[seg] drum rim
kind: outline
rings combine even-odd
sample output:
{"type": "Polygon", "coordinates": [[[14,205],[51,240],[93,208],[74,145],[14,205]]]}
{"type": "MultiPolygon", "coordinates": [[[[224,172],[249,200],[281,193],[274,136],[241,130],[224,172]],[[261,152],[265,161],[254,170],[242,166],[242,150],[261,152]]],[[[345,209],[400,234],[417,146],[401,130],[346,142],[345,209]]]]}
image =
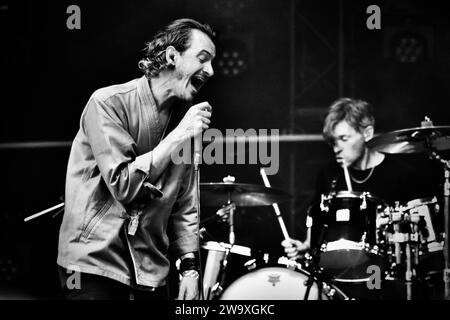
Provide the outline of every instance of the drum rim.
{"type": "Polygon", "coordinates": [[[331,194],[334,198],[353,198],[357,199],[361,198],[361,196],[365,195],[367,199],[373,200],[382,204],[385,204],[385,202],[382,198],[378,196],[373,193],[369,192],[357,191],[342,190],[331,194]]]}
{"type": "Polygon", "coordinates": [[[345,239],[340,239],[338,240],[326,242],[324,251],[322,253],[344,250],[351,251],[349,250],[360,251],[364,251],[371,254],[377,255],[381,255],[381,252],[379,253],[372,252],[373,250],[380,251],[377,244],[373,245],[363,241],[357,242],[345,239]],[[330,245],[331,249],[328,249],[330,245]]]}
{"type": "Polygon", "coordinates": [[[421,206],[433,204],[438,203],[437,197],[435,196],[429,196],[431,197],[426,197],[413,199],[407,202],[406,205],[406,211],[408,211],[421,206]]]}
{"type": "Polygon", "coordinates": [[[303,273],[309,277],[310,273],[304,269],[302,267],[301,263],[294,261],[292,261],[292,266],[289,265],[285,263],[279,262],[279,260],[283,257],[279,257],[277,261],[262,262],[255,259],[254,264],[255,262],[255,267],[249,268],[248,267],[248,272],[256,271],[260,269],[275,267],[282,267],[283,269],[287,269],[291,270],[295,272],[300,271],[300,273],[303,273]]]}

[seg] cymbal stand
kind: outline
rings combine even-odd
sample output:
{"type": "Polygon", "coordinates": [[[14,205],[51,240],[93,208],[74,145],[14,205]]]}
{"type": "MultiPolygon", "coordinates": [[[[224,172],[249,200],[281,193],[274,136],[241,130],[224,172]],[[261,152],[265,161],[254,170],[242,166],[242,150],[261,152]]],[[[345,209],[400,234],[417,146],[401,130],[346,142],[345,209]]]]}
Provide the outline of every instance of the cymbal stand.
{"type": "Polygon", "coordinates": [[[234,215],[235,207],[231,200],[231,191],[229,191],[228,194],[227,206],[229,207],[229,215],[228,219],[229,227],[229,242],[230,246],[226,246],[224,255],[221,266],[219,272],[218,278],[220,279],[213,287],[211,293],[211,297],[214,298],[218,297],[222,293],[224,284],[226,279],[226,269],[228,264],[228,260],[230,251],[235,243],[234,222],[234,215]]]}
{"type": "Polygon", "coordinates": [[[421,225],[421,217],[417,214],[411,213],[411,211],[409,215],[410,229],[409,240],[406,244],[406,272],[405,277],[407,293],[407,300],[413,300],[412,290],[412,286],[414,282],[418,279],[420,280],[422,276],[418,271],[419,263],[419,253],[421,249],[422,235],[424,231],[421,225]]]}
{"type": "MultiPolygon", "coordinates": [[[[393,232],[392,241],[394,244],[395,258],[395,262],[398,267],[402,264],[402,257],[404,256],[405,260],[405,271],[404,278],[406,286],[406,300],[412,300],[413,269],[411,250],[411,241],[413,237],[413,226],[409,220],[409,216],[403,214],[399,215],[397,212],[393,212],[392,216],[393,222],[393,232]],[[402,253],[402,248],[403,250],[404,255],[402,253]]],[[[399,210],[398,203],[395,210],[399,210]]]]}
{"type": "Polygon", "coordinates": [[[444,159],[435,151],[431,149],[430,153],[430,157],[438,161],[442,164],[444,173],[444,184],[443,188],[444,200],[444,216],[445,224],[444,251],[444,260],[445,262],[443,274],[443,279],[444,283],[445,293],[444,300],[450,300],[450,263],[449,259],[450,251],[449,253],[450,223],[449,211],[450,185],[450,161],[444,159]]]}
{"type": "MultiPolygon", "coordinates": [[[[317,280],[318,292],[318,300],[322,300],[322,270],[319,265],[321,252],[321,248],[314,248],[314,249],[310,259],[311,263],[310,273],[308,278],[306,281],[306,291],[303,300],[308,300],[310,291],[313,284],[314,284],[314,280],[317,280]]],[[[320,238],[318,243],[321,244],[324,242],[325,236],[328,226],[327,224],[324,224],[321,231],[320,238]]]]}
{"type": "Polygon", "coordinates": [[[445,179],[444,186],[444,206],[445,228],[444,253],[445,265],[444,272],[445,298],[446,300],[450,300],[450,268],[449,255],[450,255],[449,248],[450,250],[449,243],[450,231],[449,224],[450,226],[449,208],[450,188],[450,184],[449,180],[450,176],[450,164],[448,160],[444,172],[445,179]]]}
{"type": "Polygon", "coordinates": [[[410,212],[409,218],[410,222],[410,228],[411,232],[410,234],[411,254],[412,276],[421,279],[422,275],[420,274],[418,269],[420,261],[419,258],[420,253],[423,239],[423,235],[425,231],[425,224],[424,219],[420,215],[416,214],[410,212]]]}
{"type": "Polygon", "coordinates": [[[235,206],[232,206],[231,197],[231,192],[228,192],[228,200],[227,204],[230,208],[229,219],[229,238],[230,250],[235,243],[234,221],[234,216],[235,206]]]}
{"type": "Polygon", "coordinates": [[[412,300],[412,286],[413,278],[412,263],[411,250],[411,246],[410,241],[406,242],[406,250],[405,248],[406,254],[406,267],[405,278],[406,286],[407,300],[412,300]]]}

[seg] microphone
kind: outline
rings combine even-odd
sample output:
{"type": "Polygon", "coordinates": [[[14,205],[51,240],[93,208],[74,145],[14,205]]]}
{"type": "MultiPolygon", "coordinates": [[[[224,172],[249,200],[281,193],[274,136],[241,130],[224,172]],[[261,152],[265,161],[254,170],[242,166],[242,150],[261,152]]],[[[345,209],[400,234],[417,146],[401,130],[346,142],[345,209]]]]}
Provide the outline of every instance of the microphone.
{"type": "Polygon", "coordinates": [[[200,264],[199,277],[200,295],[200,299],[203,300],[205,293],[203,290],[204,285],[203,274],[201,264],[201,259],[200,242],[203,238],[203,234],[207,231],[204,228],[200,229],[200,218],[201,214],[200,201],[200,172],[198,167],[201,159],[202,135],[200,130],[200,133],[194,137],[194,173],[195,177],[196,197],[195,197],[197,213],[197,217],[198,239],[197,237],[198,245],[198,253],[200,264]]]}
{"type": "Polygon", "coordinates": [[[202,134],[201,132],[195,137],[194,138],[194,167],[196,171],[201,161],[201,157],[202,141],[202,134]]]}

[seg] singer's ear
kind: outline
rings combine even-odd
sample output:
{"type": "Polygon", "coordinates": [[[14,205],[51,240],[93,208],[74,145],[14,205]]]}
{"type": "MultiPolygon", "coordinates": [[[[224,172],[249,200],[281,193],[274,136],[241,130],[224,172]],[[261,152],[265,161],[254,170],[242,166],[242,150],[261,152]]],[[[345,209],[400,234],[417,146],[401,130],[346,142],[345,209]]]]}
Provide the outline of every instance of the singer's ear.
{"type": "Polygon", "coordinates": [[[374,127],[370,125],[366,127],[363,132],[364,138],[366,142],[372,139],[374,135],[374,127]]]}
{"type": "Polygon", "coordinates": [[[176,48],[172,46],[168,46],[166,49],[166,60],[168,65],[170,66],[174,66],[176,65],[176,61],[178,58],[178,57],[180,54],[176,48]]]}

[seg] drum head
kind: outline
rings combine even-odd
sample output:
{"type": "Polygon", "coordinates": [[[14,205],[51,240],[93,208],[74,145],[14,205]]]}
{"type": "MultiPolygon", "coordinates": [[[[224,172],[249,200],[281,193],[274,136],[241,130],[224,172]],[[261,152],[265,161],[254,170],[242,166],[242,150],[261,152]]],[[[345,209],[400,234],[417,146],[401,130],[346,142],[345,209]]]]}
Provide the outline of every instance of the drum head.
{"type": "MultiPolygon", "coordinates": [[[[244,275],[236,280],[227,287],[221,296],[219,300],[303,300],[307,291],[306,282],[308,278],[308,274],[302,270],[293,270],[289,269],[284,266],[271,266],[269,267],[263,267],[252,271],[244,275]]],[[[313,282],[308,296],[308,300],[318,300],[319,294],[317,283],[313,282]]],[[[329,295],[322,293],[322,299],[327,300],[340,298],[344,299],[345,295],[339,292],[333,291],[334,295],[329,295]]]]}
{"type": "Polygon", "coordinates": [[[339,241],[328,243],[326,250],[321,253],[319,265],[323,268],[324,272],[327,276],[333,277],[335,281],[348,282],[364,282],[368,280],[372,273],[368,268],[375,265],[379,267],[382,275],[386,267],[386,261],[384,257],[378,254],[373,253],[366,249],[363,245],[349,241],[342,240],[339,241]]]}
{"type": "MultiPolygon", "coordinates": [[[[303,300],[306,290],[304,283],[307,279],[304,274],[288,269],[277,267],[268,267],[253,271],[243,276],[235,281],[225,290],[220,299],[223,300],[303,300]]],[[[314,283],[310,293],[312,299],[317,299],[318,289],[314,283]]]]}

